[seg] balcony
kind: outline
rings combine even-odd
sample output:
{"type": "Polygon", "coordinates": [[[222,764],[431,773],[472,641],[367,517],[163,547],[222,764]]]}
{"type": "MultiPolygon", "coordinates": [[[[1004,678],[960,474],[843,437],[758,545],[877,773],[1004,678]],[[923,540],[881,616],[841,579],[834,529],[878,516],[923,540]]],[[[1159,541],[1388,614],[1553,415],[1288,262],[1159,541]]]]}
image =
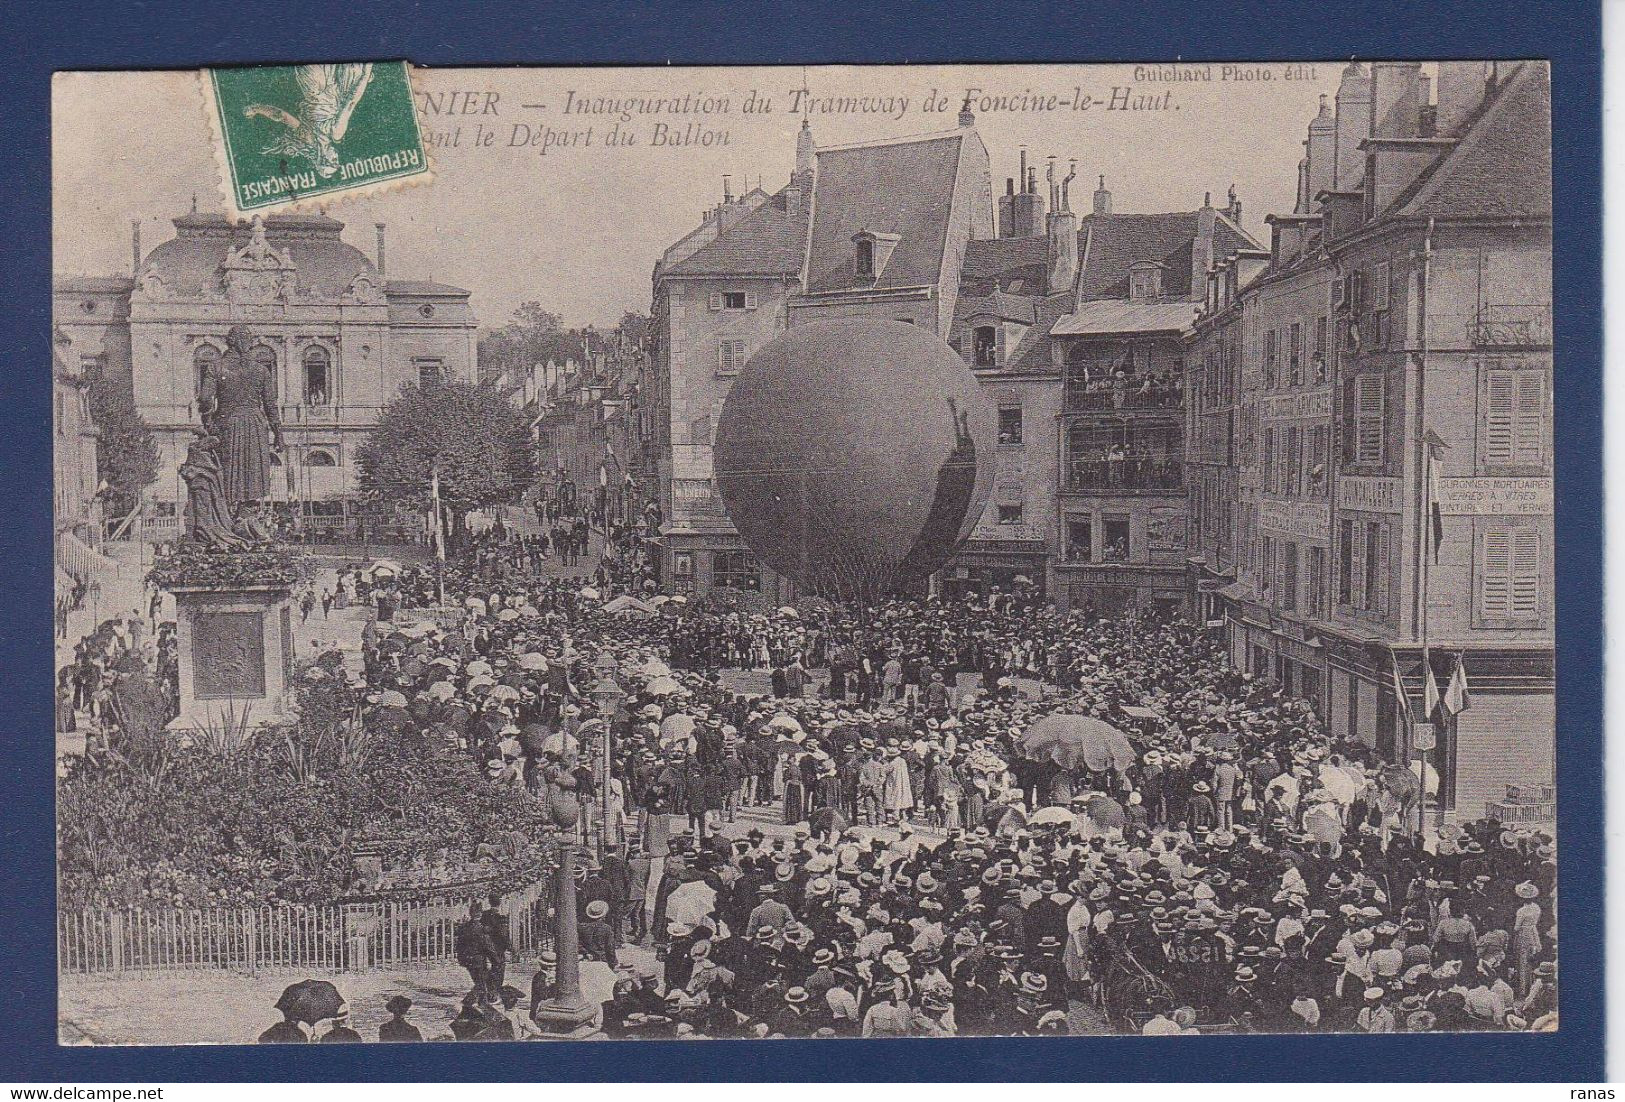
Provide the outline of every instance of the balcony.
{"type": "Polygon", "coordinates": [[[1552,307],[1548,304],[1485,304],[1469,324],[1469,341],[1474,348],[1532,348],[1549,347],[1552,343],[1552,307]]]}
{"type": "Polygon", "coordinates": [[[1177,411],[1183,406],[1183,382],[1159,382],[1148,379],[1141,381],[1116,379],[1084,384],[1069,383],[1064,390],[1063,412],[1113,412],[1125,410],[1144,410],[1177,411]]]}
{"type": "Polygon", "coordinates": [[[1090,459],[1074,458],[1067,469],[1063,492],[1088,494],[1157,493],[1178,492],[1183,486],[1183,464],[1178,459],[1118,458],[1101,458],[1090,459]]]}

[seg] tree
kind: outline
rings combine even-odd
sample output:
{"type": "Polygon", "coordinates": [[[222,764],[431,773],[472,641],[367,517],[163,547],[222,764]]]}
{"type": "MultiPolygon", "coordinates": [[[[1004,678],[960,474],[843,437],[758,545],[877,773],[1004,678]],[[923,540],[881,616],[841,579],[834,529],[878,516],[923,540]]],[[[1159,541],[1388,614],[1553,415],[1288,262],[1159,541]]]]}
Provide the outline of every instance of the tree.
{"type": "Polygon", "coordinates": [[[617,326],[618,330],[629,340],[635,344],[641,345],[647,336],[650,323],[649,316],[631,311],[626,311],[617,326]]]}
{"type": "Polygon", "coordinates": [[[112,376],[104,366],[97,366],[88,371],[90,416],[97,431],[98,476],[108,484],[105,492],[108,511],[116,516],[126,515],[134,508],[143,490],[157,478],[158,454],[152,431],[135,407],[128,376],[112,376]]]}
{"type": "Polygon", "coordinates": [[[379,419],[358,450],[361,489],[382,501],[419,510],[429,509],[433,476],[438,472],[440,497],[449,517],[453,536],[459,539],[469,510],[515,501],[534,476],[534,455],[528,427],[520,412],[500,397],[493,385],[454,380],[425,387],[409,386],[382,411],[379,419]]]}

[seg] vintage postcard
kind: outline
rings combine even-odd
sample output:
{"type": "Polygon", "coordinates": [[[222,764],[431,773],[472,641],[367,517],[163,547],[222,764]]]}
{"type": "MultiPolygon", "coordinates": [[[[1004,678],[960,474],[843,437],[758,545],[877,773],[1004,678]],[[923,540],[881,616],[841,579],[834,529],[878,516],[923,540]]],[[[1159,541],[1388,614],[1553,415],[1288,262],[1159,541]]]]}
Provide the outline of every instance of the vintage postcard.
{"type": "Polygon", "coordinates": [[[1296,63],[432,70],[368,61],[269,68],[57,74],[53,118],[58,1016],[61,1042],[87,1045],[1520,1031],[1557,1030],[1551,90],[1545,61],[1304,61],[1296,63]]]}

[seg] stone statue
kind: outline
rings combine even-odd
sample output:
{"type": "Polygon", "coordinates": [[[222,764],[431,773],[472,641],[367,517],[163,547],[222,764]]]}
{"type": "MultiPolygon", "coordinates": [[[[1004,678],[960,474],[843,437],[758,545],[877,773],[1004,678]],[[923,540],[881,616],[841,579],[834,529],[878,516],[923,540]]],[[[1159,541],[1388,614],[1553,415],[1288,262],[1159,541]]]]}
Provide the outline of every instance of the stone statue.
{"type": "Polygon", "coordinates": [[[233,513],[243,504],[264,502],[270,495],[272,455],[282,449],[281,429],[276,401],[276,381],[273,374],[248,356],[254,337],[245,325],[233,325],[226,335],[227,349],[216,368],[207,374],[199,394],[199,406],[205,430],[219,441],[221,477],[225,499],[233,513]]]}
{"type": "Polygon", "coordinates": [[[220,439],[200,429],[195,434],[179,472],[187,487],[188,497],[186,508],[186,539],[211,550],[224,551],[243,550],[249,543],[234,532],[234,522],[226,496],[218,451],[220,439]]]}

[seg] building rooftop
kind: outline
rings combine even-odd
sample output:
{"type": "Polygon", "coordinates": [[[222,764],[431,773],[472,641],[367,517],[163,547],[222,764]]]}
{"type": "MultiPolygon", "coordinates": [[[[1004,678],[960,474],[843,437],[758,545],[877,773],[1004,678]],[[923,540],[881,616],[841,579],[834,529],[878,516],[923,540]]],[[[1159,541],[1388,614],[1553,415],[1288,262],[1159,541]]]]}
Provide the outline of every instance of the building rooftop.
{"type": "Polygon", "coordinates": [[[807,219],[805,215],[793,216],[789,213],[787,192],[782,190],[713,239],[662,273],[670,276],[799,275],[805,249],[807,219]]]}
{"type": "Polygon", "coordinates": [[[1193,324],[1198,304],[1191,301],[1132,302],[1121,300],[1096,300],[1081,303],[1075,311],[1057,321],[1049,332],[1056,336],[1077,336],[1161,332],[1183,332],[1193,324]]]}
{"type": "Polygon", "coordinates": [[[1550,218],[1552,198],[1550,80],[1547,64],[1527,61],[1488,97],[1478,117],[1471,122],[1462,138],[1388,207],[1393,216],[1425,218],[1550,218]]]}
{"type": "Polygon", "coordinates": [[[872,287],[880,289],[933,285],[939,277],[967,131],[940,136],[821,150],[817,154],[810,237],[806,253],[805,292],[815,294],[872,287]],[[858,277],[853,237],[863,230],[879,235],[895,234],[898,241],[872,281],[858,277]]]}

